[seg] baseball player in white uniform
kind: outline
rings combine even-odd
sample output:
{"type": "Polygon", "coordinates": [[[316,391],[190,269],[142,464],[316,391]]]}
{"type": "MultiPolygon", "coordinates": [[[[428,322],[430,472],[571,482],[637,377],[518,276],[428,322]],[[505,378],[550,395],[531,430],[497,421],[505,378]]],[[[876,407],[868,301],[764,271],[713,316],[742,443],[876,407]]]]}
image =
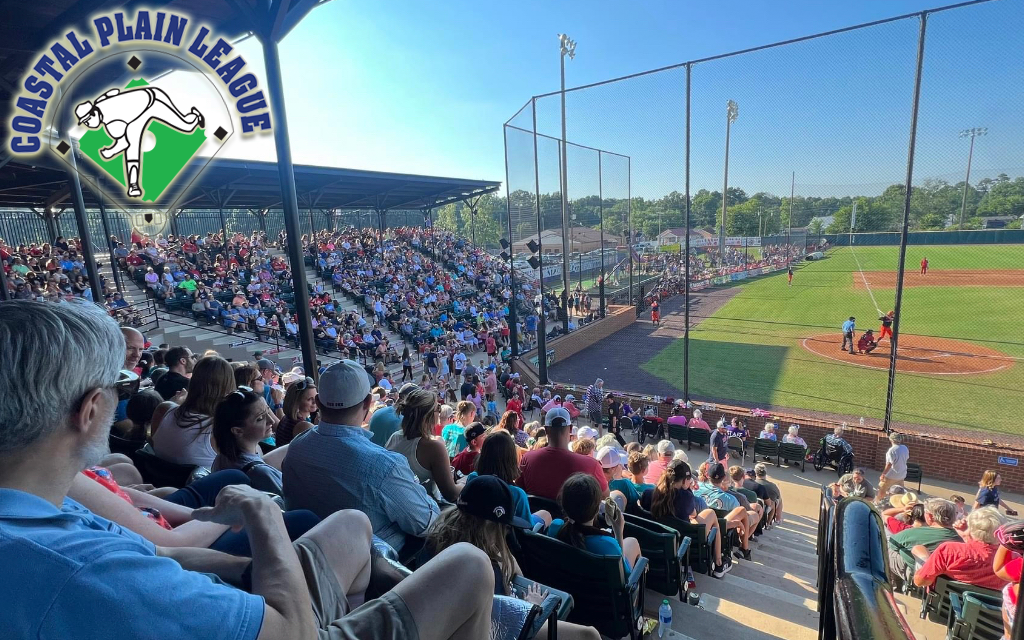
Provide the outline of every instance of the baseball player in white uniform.
{"type": "Polygon", "coordinates": [[[107,161],[123,151],[128,186],[127,193],[128,197],[140,197],[142,192],[139,186],[142,137],[150,121],[155,119],[173,128],[186,133],[205,126],[204,116],[194,107],[186,114],[182,114],[163,90],[149,85],[121,91],[115,88],[105,93],[93,102],[86,101],[76,106],[75,111],[79,124],[95,130],[103,125],[114,144],[100,150],[100,155],[107,161]]]}

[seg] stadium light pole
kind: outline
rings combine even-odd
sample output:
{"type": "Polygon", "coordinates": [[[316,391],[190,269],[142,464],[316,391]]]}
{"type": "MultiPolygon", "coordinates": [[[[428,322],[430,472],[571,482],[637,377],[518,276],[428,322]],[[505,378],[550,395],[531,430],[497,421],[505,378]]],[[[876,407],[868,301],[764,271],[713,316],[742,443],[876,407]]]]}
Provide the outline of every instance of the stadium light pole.
{"type": "Polygon", "coordinates": [[[987,135],[987,127],[976,127],[969,129],[965,129],[959,132],[959,138],[970,137],[970,143],[966,174],[962,202],[962,206],[958,230],[962,230],[965,213],[967,196],[968,192],[974,143],[976,137],[987,135]]]}
{"type": "Polygon", "coordinates": [[[569,224],[569,209],[567,189],[567,147],[566,118],[565,77],[565,58],[574,59],[576,43],[565,34],[558,34],[560,44],[561,112],[561,185],[562,207],[562,240],[563,286],[562,304],[564,313],[563,318],[563,331],[568,335],[568,295],[570,287],[569,243],[570,239],[566,234],[566,228],[569,224]]]}
{"type": "Polygon", "coordinates": [[[727,122],[726,137],[724,171],[724,182],[722,196],[722,216],[719,239],[720,264],[724,264],[725,258],[727,200],[728,186],[728,172],[731,124],[738,118],[738,104],[732,100],[728,100],[727,105],[727,122]]]}

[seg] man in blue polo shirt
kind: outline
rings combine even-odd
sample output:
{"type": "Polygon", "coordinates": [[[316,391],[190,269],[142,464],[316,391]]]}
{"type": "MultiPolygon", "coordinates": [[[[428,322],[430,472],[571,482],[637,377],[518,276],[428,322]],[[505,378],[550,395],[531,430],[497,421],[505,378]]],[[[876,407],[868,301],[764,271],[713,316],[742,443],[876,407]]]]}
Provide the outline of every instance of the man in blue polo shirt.
{"type": "Polygon", "coordinates": [[[849,343],[849,352],[851,355],[855,354],[855,317],[852,316],[842,324],[843,341],[840,349],[844,351],[849,343]]]}
{"type": "Polygon", "coordinates": [[[115,388],[124,359],[125,340],[114,321],[99,306],[77,301],[56,305],[19,300],[0,303],[0,369],[26,374],[0,376],[0,492],[0,562],[6,579],[0,581],[0,636],[7,638],[192,638],[238,640],[268,640],[272,638],[447,638],[458,632],[474,638],[489,635],[493,571],[485,554],[469,545],[453,546],[378,598],[364,602],[367,586],[382,575],[371,551],[371,528],[366,516],[354,511],[336,513],[291,543],[279,508],[265,495],[243,484],[223,488],[214,506],[195,510],[191,519],[246,529],[253,559],[232,556],[207,549],[159,547],[114,522],[95,515],[65,495],[82,470],[104,457],[117,397],[115,388]]]}

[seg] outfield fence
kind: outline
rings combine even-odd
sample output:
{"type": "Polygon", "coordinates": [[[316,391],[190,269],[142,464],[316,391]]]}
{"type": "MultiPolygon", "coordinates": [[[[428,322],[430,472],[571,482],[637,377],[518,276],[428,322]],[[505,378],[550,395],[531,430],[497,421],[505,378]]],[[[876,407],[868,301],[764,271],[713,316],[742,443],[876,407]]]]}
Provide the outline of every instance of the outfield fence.
{"type": "MultiPolygon", "coordinates": [[[[664,258],[664,291],[682,288],[676,343],[666,342],[669,326],[644,338],[666,347],[648,361],[634,363],[623,384],[675,389],[681,397],[811,410],[878,425],[886,430],[919,425],[1024,434],[1016,418],[1002,409],[1024,402],[1024,292],[1013,273],[1024,268],[1024,231],[979,229],[987,219],[1014,226],[1024,213],[1024,167],[1020,161],[1024,128],[1024,1],[979,0],[696,60],[531,97],[504,125],[508,199],[507,237],[513,243],[533,234],[585,226],[618,235],[629,248],[665,240],[679,244],[676,262],[664,258]],[[854,315],[857,339],[870,327],[878,339],[889,311],[895,313],[890,332],[871,353],[839,351],[844,321],[854,315]],[[731,239],[759,238],[759,258],[782,251],[785,261],[749,264],[731,239]],[[794,281],[763,273],[795,266],[794,281]],[[933,278],[924,281],[923,260],[931,262],[933,278]]],[[[573,60],[565,59],[566,74],[601,42],[580,41],[573,60]]],[[[647,299],[628,299],[642,310],[647,299]]]]}

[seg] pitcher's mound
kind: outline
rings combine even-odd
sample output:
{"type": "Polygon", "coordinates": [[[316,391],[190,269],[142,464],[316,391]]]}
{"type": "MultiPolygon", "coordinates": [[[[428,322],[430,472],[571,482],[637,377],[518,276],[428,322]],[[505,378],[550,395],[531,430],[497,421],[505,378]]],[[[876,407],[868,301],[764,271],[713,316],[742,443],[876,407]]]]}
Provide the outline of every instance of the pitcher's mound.
{"type": "MultiPolygon", "coordinates": [[[[1013,358],[993,349],[968,342],[944,338],[909,335],[900,335],[898,348],[897,371],[942,375],[962,375],[991,373],[1008,369],[1015,363],[1013,358]]],[[[868,354],[852,354],[840,349],[843,337],[838,332],[807,337],[801,341],[803,348],[819,357],[869,368],[888,369],[891,351],[889,338],[884,339],[875,350],[868,354]]]]}

